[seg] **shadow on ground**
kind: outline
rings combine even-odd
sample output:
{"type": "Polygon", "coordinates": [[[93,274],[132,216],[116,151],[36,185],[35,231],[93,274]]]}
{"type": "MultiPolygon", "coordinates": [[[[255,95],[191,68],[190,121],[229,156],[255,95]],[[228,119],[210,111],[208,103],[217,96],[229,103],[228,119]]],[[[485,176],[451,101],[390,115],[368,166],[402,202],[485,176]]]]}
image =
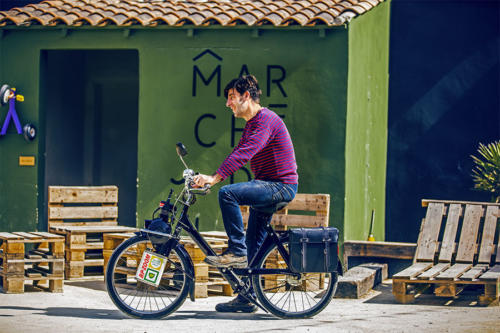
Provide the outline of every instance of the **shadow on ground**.
{"type": "MultiPolygon", "coordinates": [[[[426,291],[418,295],[411,304],[413,305],[438,306],[461,307],[481,307],[478,304],[478,296],[483,293],[482,287],[473,286],[471,285],[466,288],[456,297],[438,297],[434,295],[432,288],[427,289],[426,291]]],[[[377,295],[366,300],[365,303],[402,305],[396,301],[392,293],[392,283],[381,283],[374,290],[377,294],[377,295]]]]}
{"type": "MultiPolygon", "coordinates": [[[[0,311],[4,310],[27,311],[31,314],[37,314],[46,316],[65,317],[82,318],[102,320],[116,320],[129,319],[131,318],[122,313],[118,310],[100,309],[77,308],[71,307],[54,307],[42,308],[15,306],[0,306],[0,311]]],[[[214,311],[201,311],[180,310],[162,319],[167,320],[209,319],[218,320],[277,320],[272,315],[256,313],[243,314],[241,313],[221,313],[214,311]]],[[[4,316],[14,316],[12,315],[1,315],[4,316]]]]}
{"type": "Polygon", "coordinates": [[[63,317],[86,318],[91,318],[100,320],[103,319],[123,319],[127,318],[118,310],[91,309],[85,308],[61,307],[36,308],[34,307],[11,306],[0,306],[0,310],[9,310],[28,311],[32,314],[37,314],[49,316],[63,317]]]}
{"type": "Polygon", "coordinates": [[[100,280],[90,280],[88,281],[64,281],[64,284],[89,289],[100,291],[106,291],[106,287],[104,281],[100,280]]]}

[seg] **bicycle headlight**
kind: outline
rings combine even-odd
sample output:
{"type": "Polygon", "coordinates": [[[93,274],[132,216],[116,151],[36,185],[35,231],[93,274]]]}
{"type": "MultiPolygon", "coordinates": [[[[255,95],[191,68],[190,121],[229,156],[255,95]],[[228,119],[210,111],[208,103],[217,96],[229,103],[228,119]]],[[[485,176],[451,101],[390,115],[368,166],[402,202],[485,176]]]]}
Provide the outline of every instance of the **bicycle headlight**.
{"type": "MultiPolygon", "coordinates": [[[[171,224],[167,223],[162,219],[158,218],[153,220],[146,226],[147,231],[148,230],[164,233],[166,234],[170,234],[172,229],[171,224]]],[[[149,238],[153,244],[154,245],[158,245],[163,244],[167,242],[169,238],[167,237],[163,237],[159,235],[157,235],[150,233],[152,234],[148,234],[149,238]]]]}

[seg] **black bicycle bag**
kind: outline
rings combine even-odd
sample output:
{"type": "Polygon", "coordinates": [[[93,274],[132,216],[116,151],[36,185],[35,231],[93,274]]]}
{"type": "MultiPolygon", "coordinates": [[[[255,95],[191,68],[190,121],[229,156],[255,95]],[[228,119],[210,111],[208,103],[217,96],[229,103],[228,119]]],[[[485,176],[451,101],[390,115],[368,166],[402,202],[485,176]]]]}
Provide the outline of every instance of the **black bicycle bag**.
{"type": "Polygon", "coordinates": [[[333,227],[305,228],[289,229],[290,268],[293,272],[300,273],[316,273],[333,272],[337,270],[338,258],[338,244],[339,230],[333,227]]]}

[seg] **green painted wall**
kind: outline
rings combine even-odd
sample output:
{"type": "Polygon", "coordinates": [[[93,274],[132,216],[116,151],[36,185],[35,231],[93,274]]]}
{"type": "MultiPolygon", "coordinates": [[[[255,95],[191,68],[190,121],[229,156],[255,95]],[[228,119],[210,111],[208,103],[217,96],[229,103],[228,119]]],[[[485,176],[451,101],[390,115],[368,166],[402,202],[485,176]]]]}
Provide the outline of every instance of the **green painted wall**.
{"type": "MultiPolygon", "coordinates": [[[[38,153],[52,149],[44,146],[44,114],[51,110],[41,110],[41,105],[48,105],[44,92],[48,88],[43,77],[50,75],[40,56],[43,50],[137,50],[139,63],[137,180],[137,219],[139,227],[171,188],[181,189],[171,183],[171,178],[179,179],[183,168],[175,153],[175,142],[185,142],[189,152],[186,161],[192,169],[204,173],[214,172],[239,138],[245,122],[238,120],[233,125],[231,112],[225,106],[222,90],[229,80],[247,70],[259,79],[263,93],[262,103],[282,115],[294,141],[299,169],[299,191],[303,193],[328,193],[332,195],[330,224],[338,227],[345,233],[344,238],[353,232],[344,229],[344,210],[351,212],[349,191],[354,179],[365,177],[365,170],[348,169],[361,156],[355,152],[346,154],[346,149],[358,149],[372,136],[351,141],[352,116],[349,111],[355,108],[356,96],[363,94],[347,91],[360,89],[352,83],[353,77],[368,73],[347,73],[356,70],[353,43],[366,43],[369,38],[353,21],[350,26],[326,30],[324,34],[314,29],[263,29],[258,32],[248,29],[198,29],[192,34],[186,29],[137,29],[125,34],[123,29],[77,29],[64,33],[62,29],[20,29],[6,30],[0,42],[0,74],[3,80],[17,87],[26,98],[26,102],[17,104],[22,123],[30,121],[39,127],[39,137],[29,144],[10,127],[8,135],[0,139],[0,229],[4,231],[44,229],[45,216],[37,213],[45,208],[44,187],[44,158],[38,153]],[[27,154],[37,156],[37,167],[18,167],[18,156],[27,154]],[[217,56],[207,53],[199,57],[207,48],[217,56]],[[218,68],[211,81],[205,85],[211,75],[218,68]],[[220,95],[216,84],[220,78],[220,95]]],[[[191,211],[192,217],[199,216],[201,230],[223,229],[217,201],[217,186],[211,195],[200,199],[191,211]]],[[[374,190],[378,183],[369,186],[378,205],[383,206],[383,190],[374,190]]],[[[385,136],[385,129],[374,125],[367,130],[373,136],[385,136]]],[[[239,170],[233,181],[247,180],[246,174],[239,170]]],[[[357,112],[375,112],[370,103],[357,112]]],[[[375,44],[385,40],[376,34],[371,34],[375,44]]],[[[0,123],[5,118],[6,107],[0,109],[0,123]]],[[[386,18],[382,10],[372,15],[376,18],[386,18]]],[[[383,168],[381,158],[377,158],[376,168],[383,168]]],[[[373,155],[382,150],[373,146],[373,155]]],[[[348,229],[359,226],[345,223],[348,229]]],[[[110,166],[119,172],[118,164],[110,166]]],[[[360,51],[373,51],[363,46],[360,51]]],[[[362,121],[358,126],[370,125],[362,121]]],[[[107,153],[114,156],[111,147],[107,153]]],[[[375,94],[384,95],[385,91],[375,94]]]]}
{"type": "MultiPolygon", "coordinates": [[[[344,128],[346,105],[347,50],[345,30],[329,31],[325,38],[320,38],[317,31],[262,31],[258,38],[253,38],[250,31],[196,31],[194,40],[188,39],[183,31],[170,34],[171,47],[146,49],[141,55],[141,74],[152,79],[141,83],[140,109],[149,112],[140,112],[139,155],[139,168],[138,211],[140,217],[148,216],[161,197],[165,197],[171,186],[168,180],[172,177],[179,178],[183,167],[174,152],[174,142],[183,140],[189,151],[186,161],[189,166],[203,173],[213,173],[238,140],[242,131],[232,132],[232,114],[225,104],[224,96],[217,96],[215,80],[206,87],[198,77],[196,94],[193,98],[193,66],[197,66],[207,79],[216,67],[221,64],[221,91],[230,79],[239,75],[244,64],[259,79],[263,90],[262,105],[287,104],[287,108],[273,108],[277,113],[284,115],[296,149],[300,180],[300,192],[332,193],[333,221],[342,221],[343,173],[344,128]],[[198,131],[201,141],[207,144],[216,143],[210,147],[200,146],[195,139],[195,122],[206,114],[210,114],[199,123],[198,131]],[[271,78],[279,79],[283,74],[279,68],[267,66],[280,66],[286,70],[286,77],[281,84],[281,88],[268,79],[268,67],[271,78]],[[196,61],[192,59],[208,48],[224,60],[207,55],[196,61]]],[[[198,199],[198,203],[192,210],[193,216],[200,213],[200,225],[202,229],[223,228],[216,194],[219,184],[211,196],[198,199]]],[[[235,181],[247,180],[245,172],[239,171],[235,176],[235,181]]],[[[240,129],[244,128],[244,122],[238,119],[234,126],[240,129]]]]}
{"type": "Polygon", "coordinates": [[[384,240],[385,234],[385,184],[387,144],[388,72],[390,2],[385,2],[366,14],[352,21],[349,26],[349,34],[348,109],[346,129],[346,173],[345,229],[344,239],[356,240],[366,240],[369,234],[372,215],[374,210],[374,222],[373,233],[376,240],[384,240]]]}

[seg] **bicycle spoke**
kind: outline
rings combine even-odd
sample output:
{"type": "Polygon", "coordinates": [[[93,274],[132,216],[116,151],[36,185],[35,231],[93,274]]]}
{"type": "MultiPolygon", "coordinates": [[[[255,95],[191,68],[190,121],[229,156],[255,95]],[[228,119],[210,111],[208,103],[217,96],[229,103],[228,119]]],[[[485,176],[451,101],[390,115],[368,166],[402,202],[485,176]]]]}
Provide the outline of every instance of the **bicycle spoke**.
{"type": "Polygon", "coordinates": [[[306,292],[304,292],[306,296],[308,296],[316,305],[317,303],[317,301],[306,292]]]}
{"type": "MultiPolygon", "coordinates": [[[[148,297],[150,307],[150,311],[153,311],[152,306],[151,297],[148,297]]],[[[149,293],[148,294],[149,296],[149,293]]]]}
{"type": "Polygon", "coordinates": [[[294,299],[295,311],[297,311],[297,305],[295,299],[295,294],[292,293],[293,299],[294,299]]]}
{"type": "MultiPolygon", "coordinates": [[[[145,311],[146,307],[146,298],[144,301],[144,306],[143,311],[145,311]]],[[[146,290],[146,296],[148,294],[148,290],[146,290]]]]}

